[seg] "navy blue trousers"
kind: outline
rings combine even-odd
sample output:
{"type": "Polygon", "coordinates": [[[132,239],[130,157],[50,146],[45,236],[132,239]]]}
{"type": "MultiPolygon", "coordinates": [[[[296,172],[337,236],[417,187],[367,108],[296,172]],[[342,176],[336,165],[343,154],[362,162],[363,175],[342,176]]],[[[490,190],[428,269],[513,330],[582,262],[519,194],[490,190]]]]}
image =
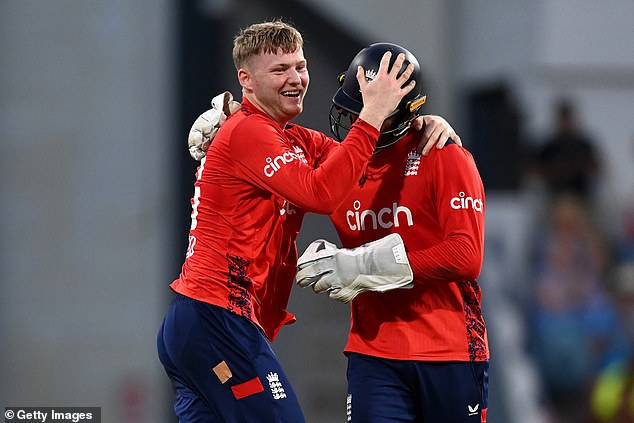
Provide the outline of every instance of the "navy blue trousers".
{"type": "Polygon", "coordinates": [[[251,321],[219,307],[178,295],[169,307],[157,337],[157,346],[159,358],[172,382],[175,394],[174,409],[180,423],[214,423],[218,422],[237,423],[301,423],[305,421],[299,402],[282,368],[261,329],[251,321]]]}
{"type": "Polygon", "coordinates": [[[390,360],[352,353],[348,356],[348,422],[359,423],[485,423],[488,400],[488,362],[429,362],[390,360]]]}

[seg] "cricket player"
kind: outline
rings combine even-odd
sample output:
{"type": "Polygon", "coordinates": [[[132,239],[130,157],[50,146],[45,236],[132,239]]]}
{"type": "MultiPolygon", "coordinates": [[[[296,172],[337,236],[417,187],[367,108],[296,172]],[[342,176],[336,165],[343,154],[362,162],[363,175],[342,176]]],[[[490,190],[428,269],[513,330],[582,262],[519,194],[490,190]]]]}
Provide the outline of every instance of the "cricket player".
{"type": "Polygon", "coordinates": [[[297,257],[295,242],[304,212],[332,213],[358,181],[376,146],[382,124],[417,83],[410,78],[414,67],[405,61],[405,55],[386,52],[369,78],[360,66],[355,75],[364,105],[345,140],[339,143],[320,133],[291,123],[302,111],[309,78],[302,37],[296,29],[280,20],[251,25],[234,39],[233,57],[243,95],[240,109],[223,123],[196,173],[188,248],[180,276],[170,286],[177,295],[167,312],[157,338],[159,358],[172,382],[176,396],[174,408],[180,422],[277,422],[300,423],[305,420],[291,385],[269,344],[283,325],[293,322],[295,318],[286,308],[296,269],[297,257]]]}
{"type": "MultiPolygon", "coordinates": [[[[361,178],[330,217],[345,248],[340,249],[326,240],[314,241],[299,259],[297,281],[301,287],[311,286],[317,293],[326,292],[331,298],[351,304],[351,324],[345,353],[348,358],[348,421],[359,423],[417,422],[426,423],[484,423],[487,411],[489,350],[485,323],[482,312],[482,292],[476,280],[482,268],[485,212],[485,192],[478,170],[470,153],[459,145],[448,145],[441,150],[435,149],[426,157],[416,152],[418,138],[406,129],[414,116],[410,103],[404,101],[385,123],[375,151],[361,178]]],[[[351,129],[364,105],[354,76],[356,68],[377,69],[385,50],[406,55],[406,60],[416,68],[411,77],[417,80],[415,92],[422,98],[419,62],[410,52],[397,45],[382,43],[366,47],[354,58],[333,100],[331,119],[335,134],[351,129]]]]}

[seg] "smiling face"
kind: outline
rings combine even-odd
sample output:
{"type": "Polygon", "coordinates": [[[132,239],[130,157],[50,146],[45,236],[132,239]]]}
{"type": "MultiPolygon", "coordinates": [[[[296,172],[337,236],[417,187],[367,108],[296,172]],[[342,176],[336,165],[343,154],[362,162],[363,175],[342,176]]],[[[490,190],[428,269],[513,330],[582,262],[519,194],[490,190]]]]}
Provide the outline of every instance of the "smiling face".
{"type": "Polygon", "coordinates": [[[253,56],[243,67],[238,70],[238,78],[243,90],[243,95],[258,108],[267,114],[282,127],[289,121],[299,115],[303,109],[303,100],[309,84],[309,74],[307,68],[307,63],[301,48],[291,53],[283,53],[280,48],[276,54],[270,53],[263,53],[253,56]]]}

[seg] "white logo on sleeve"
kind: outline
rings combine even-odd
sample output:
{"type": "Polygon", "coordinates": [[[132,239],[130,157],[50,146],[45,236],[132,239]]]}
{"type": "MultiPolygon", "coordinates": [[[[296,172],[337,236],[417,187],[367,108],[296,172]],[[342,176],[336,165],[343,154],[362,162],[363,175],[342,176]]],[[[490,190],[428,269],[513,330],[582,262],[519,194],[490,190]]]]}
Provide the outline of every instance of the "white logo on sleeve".
{"type": "Polygon", "coordinates": [[[484,207],[484,203],[482,199],[474,198],[470,196],[466,196],[465,192],[460,192],[458,196],[454,197],[450,200],[450,204],[452,208],[456,210],[465,209],[472,209],[478,212],[482,212],[484,207]]]}
{"type": "Polygon", "coordinates": [[[295,160],[300,160],[305,163],[307,163],[303,150],[298,146],[294,145],[293,148],[293,152],[289,151],[285,151],[284,153],[273,158],[269,157],[265,159],[267,164],[263,168],[264,175],[270,178],[283,166],[295,160]]]}

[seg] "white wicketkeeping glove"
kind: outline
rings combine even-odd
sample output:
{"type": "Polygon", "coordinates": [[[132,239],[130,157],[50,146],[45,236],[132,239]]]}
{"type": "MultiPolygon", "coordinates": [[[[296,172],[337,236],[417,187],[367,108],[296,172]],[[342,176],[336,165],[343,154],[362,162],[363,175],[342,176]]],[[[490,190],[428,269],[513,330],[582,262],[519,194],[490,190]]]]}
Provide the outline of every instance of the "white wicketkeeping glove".
{"type": "Polygon", "coordinates": [[[238,110],[242,105],[238,102],[233,100],[232,94],[226,91],[214,97],[211,102],[212,108],[206,111],[197,118],[190,131],[188,137],[188,146],[190,154],[195,160],[200,161],[206,154],[208,148],[220,127],[231,114],[238,110]]]}
{"type": "Polygon", "coordinates": [[[360,293],[367,291],[374,291],[383,292],[399,288],[413,288],[413,273],[408,260],[404,244],[401,236],[395,233],[353,249],[339,249],[334,244],[322,239],[313,241],[298,260],[296,280],[301,287],[311,286],[316,293],[327,292],[330,298],[347,303],[360,293]]]}

